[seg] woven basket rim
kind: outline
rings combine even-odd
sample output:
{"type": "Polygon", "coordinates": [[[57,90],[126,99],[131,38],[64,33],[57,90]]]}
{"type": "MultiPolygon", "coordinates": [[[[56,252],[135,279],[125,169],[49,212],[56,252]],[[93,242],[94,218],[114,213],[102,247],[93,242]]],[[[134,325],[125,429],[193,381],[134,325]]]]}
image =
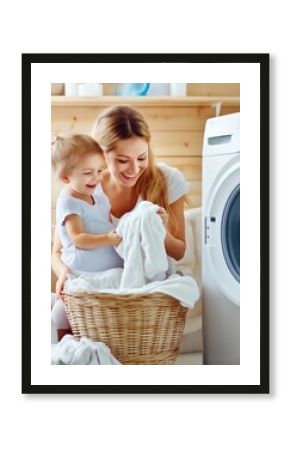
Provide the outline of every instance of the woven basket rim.
{"type": "Polygon", "coordinates": [[[66,292],[62,295],[64,296],[79,297],[88,296],[86,295],[94,296],[107,297],[109,296],[113,298],[124,297],[138,298],[143,297],[156,297],[154,296],[170,298],[176,299],[174,297],[162,292],[143,293],[133,294],[134,293],[114,294],[109,292],[93,291],[83,291],[81,292],[66,292]]]}
{"type": "Polygon", "coordinates": [[[69,301],[80,302],[83,304],[90,304],[95,303],[104,304],[108,306],[118,305],[124,307],[138,307],[142,305],[146,306],[150,304],[151,308],[155,304],[156,307],[164,306],[171,306],[175,305],[181,309],[189,309],[179,303],[181,302],[177,299],[167,294],[159,293],[145,294],[138,294],[114,295],[107,293],[85,292],[79,293],[72,293],[63,295],[63,300],[65,304],[69,301]]]}

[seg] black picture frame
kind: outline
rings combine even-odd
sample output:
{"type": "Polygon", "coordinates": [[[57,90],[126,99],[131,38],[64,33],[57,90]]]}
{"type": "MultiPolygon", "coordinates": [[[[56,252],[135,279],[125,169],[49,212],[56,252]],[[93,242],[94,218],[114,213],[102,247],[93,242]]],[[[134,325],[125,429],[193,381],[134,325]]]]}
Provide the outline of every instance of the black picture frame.
{"type": "Polygon", "coordinates": [[[43,394],[63,393],[72,394],[90,393],[99,394],[208,394],[212,393],[221,394],[229,393],[246,394],[269,393],[269,58],[269,54],[233,54],[139,54],[35,54],[22,54],[22,393],[43,394]],[[142,64],[151,63],[200,63],[204,64],[227,63],[258,64],[260,69],[260,250],[260,381],[257,385],[228,385],[216,384],[204,385],[84,385],[42,385],[32,384],[31,376],[31,288],[33,281],[31,277],[31,133],[31,70],[32,64],[61,63],[97,63],[138,63],[142,64]]]}

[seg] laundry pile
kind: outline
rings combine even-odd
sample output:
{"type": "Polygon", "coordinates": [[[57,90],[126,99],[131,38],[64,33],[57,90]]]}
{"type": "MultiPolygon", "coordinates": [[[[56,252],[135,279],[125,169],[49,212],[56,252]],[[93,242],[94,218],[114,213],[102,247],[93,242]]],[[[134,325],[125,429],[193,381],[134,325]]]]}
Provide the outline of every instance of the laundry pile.
{"type": "Polygon", "coordinates": [[[87,338],[83,337],[79,340],[71,335],[65,335],[60,342],[51,346],[51,364],[54,365],[116,365],[121,364],[112,354],[109,348],[103,342],[94,342],[87,338]]]}
{"type": "Polygon", "coordinates": [[[116,230],[123,239],[116,250],[124,258],[124,269],[118,268],[96,273],[82,273],[76,276],[70,275],[65,286],[66,293],[99,292],[117,294],[137,294],[162,293],[170,295],[180,301],[182,305],[188,308],[192,308],[199,297],[199,288],[193,277],[174,274],[168,276],[168,259],[165,248],[165,239],[166,231],[160,216],[156,213],[158,206],[144,200],[131,212],[124,215],[120,221],[116,230]]]}
{"type": "MultiPolygon", "coordinates": [[[[66,283],[65,289],[68,294],[87,292],[94,293],[100,292],[105,293],[110,293],[114,295],[146,294],[161,293],[169,295],[179,300],[182,306],[189,308],[193,308],[200,295],[198,286],[195,280],[189,276],[181,276],[177,274],[173,274],[163,281],[155,281],[138,288],[120,288],[110,289],[104,288],[100,285],[100,281],[97,276],[86,273],[76,277],[71,277],[66,283]]],[[[117,285],[121,278],[120,273],[113,272],[112,274],[110,270],[106,272],[106,277],[110,278],[109,283],[113,285],[112,278],[117,275],[114,281],[117,285]]],[[[102,280],[104,280],[104,273],[102,273],[102,280]]]]}

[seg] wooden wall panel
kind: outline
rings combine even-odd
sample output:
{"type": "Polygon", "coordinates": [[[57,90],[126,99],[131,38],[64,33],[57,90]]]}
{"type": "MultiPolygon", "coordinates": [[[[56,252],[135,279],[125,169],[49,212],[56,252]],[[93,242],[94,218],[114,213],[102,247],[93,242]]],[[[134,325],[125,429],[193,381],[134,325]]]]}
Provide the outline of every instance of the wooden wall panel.
{"type": "MultiPolygon", "coordinates": [[[[208,118],[216,116],[214,104],[212,107],[178,107],[174,108],[166,107],[162,108],[158,107],[145,107],[147,108],[138,107],[138,109],[148,123],[151,131],[204,131],[205,122],[208,118]]],[[[100,107],[75,107],[71,108],[62,106],[56,108],[52,108],[52,131],[55,133],[71,130],[78,132],[90,133],[93,125],[98,116],[104,108],[100,107]]],[[[238,110],[238,108],[225,106],[221,110],[221,114],[229,114],[238,110]]]]}
{"type": "Polygon", "coordinates": [[[104,108],[100,107],[72,107],[72,108],[63,106],[65,107],[53,107],[51,116],[52,122],[52,132],[56,133],[63,132],[68,130],[72,130],[76,132],[90,133],[92,126],[95,121],[97,117],[104,108]]]}
{"type": "Polygon", "coordinates": [[[190,181],[195,180],[201,180],[201,157],[192,157],[194,158],[186,157],[169,157],[165,156],[163,157],[157,157],[155,158],[157,162],[163,162],[171,166],[178,168],[182,172],[186,179],[190,181]]]}
{"type": "Polygon", "coordinates": [[[182,131],[176,131],[172,132],[166,131],[162,131],[158,132],[156,131],[152,133],[152,147],[153,151],[156,156],[196,156],[200,156],[202,151],[203,134],[202,132],[182,131]]]}
{"type": "Polygon", "coordinates": [[[240,83],[189,83],[187,86],[187,95],[190,96],[233,96],[240,97],[240,83]]]}

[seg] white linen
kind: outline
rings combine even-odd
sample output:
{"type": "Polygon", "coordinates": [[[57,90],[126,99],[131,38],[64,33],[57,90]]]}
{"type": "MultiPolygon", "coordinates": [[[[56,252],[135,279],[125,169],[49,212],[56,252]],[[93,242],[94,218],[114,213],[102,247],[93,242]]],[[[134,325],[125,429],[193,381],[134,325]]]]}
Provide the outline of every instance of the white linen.
{"type": "Polygon", "coordinates": [[[127,288],[138,288],[143,286],[149,282],[165,280],[168,267],[168,261],[165,249],[165,241],[166,231],[161,218],[157,213],[159,207],[148,201],[142,201],[131,212],[126,214],[121,218],[116,230],[117,234],[122,236],[123,240],[116,249],[119,254],[124,260],[124,268],[121,280],[120,289],[127,288]]]}
{"type": "Polygon", "coordinates": [[[79,340],[71,335],[65,335],[60,342],[51,346],[51,364],[54,365],[117,365],[121,364],[111,353],[110,349],[102,342],[95,342],[87,338],[83,337],[79,340]]]}
{"type": "Polygon", "coordinates": [[[68,279],[65,284],[65,292],[72,292],[74,288],[76,291],[74,292],[87,292],[106,289],[119,289],[122,277],[123,269],[118,268],[110,269],[105,271],[93,273],[87,272],[80,273],[68,274],[68,279]]]}
{"type": "Polygon", "coordinates": [[[164,243],[166,232],[160,217],[156,212],[159,207],[147,201],[141,201],[133,211],[124,215],[120,221],[116,230],[119,235],[123,236],[123,240],[116,250],[124,259],[124,269],[111,269],[93,274],[89,273],[83,273],[78,276],[70,275],[65,285],[65,291],[69,293],[92,292],[110,293],[116,295],[152,293],[162,293],[167,294],[179,300],[182,305],[192,309],[200,294],[198,286],[195,280],[190,276],[170,275],[166,280],[166,271],[168,267],[168,261],[164,243]]]}
{"type": "Polygon", "coordinates": [[[110,293],[116,295],[152,293],[162,293],[170,295],[179,300],[182,305],[188,308],[193,308],[200,295],[198,286],[195,280],[189,276],[181,276],[177,274],[173,274],[165,280],[152,282],[138,288],[102,289],[100,287],[99,281],[97,276],[95,277],[90,276],[90,274],[86,274],[86,277],[80,277],[72,278],[66,282],[65,290],[69,293],[88,292],[95,292],[110,293]]]}

